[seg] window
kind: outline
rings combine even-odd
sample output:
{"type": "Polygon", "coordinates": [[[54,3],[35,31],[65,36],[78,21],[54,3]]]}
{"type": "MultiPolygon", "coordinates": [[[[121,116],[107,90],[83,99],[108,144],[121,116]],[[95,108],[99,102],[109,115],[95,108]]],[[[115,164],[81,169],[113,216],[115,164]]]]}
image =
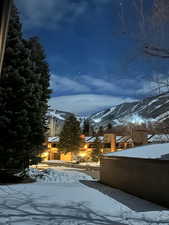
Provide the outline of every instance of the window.
{"type": "Polygon", "coordinates": [[[104,148],[111,148],[111,143],[105,143],[104,146],[104,148]]]}
{"type": "Polygon", "coordinates": [[[96,148],[96,144],[89,144],[89,147],[87,148],[96,148]]]}
{"type": "Polygon", "coordinates": [[[57,147],[57,144],[56,143],[52,143],[52,147],[55,148],[57,147]]]}

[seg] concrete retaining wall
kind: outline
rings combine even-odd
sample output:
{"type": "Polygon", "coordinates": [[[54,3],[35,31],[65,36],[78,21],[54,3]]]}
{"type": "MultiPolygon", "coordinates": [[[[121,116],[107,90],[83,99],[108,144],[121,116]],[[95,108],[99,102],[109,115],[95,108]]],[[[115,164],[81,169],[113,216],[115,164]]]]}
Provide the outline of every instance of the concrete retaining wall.
{"type": "Polygon", "coordinates": [[[164,160],[144,159],[136,158],[114,157],[103,157],[101,160],[100,177],[100,181],[105,184],[109,185],[115,188],[123,190],[129,193],[142,198],[159,204],[164,206],[169,207],[169,160],[164,160]]]}

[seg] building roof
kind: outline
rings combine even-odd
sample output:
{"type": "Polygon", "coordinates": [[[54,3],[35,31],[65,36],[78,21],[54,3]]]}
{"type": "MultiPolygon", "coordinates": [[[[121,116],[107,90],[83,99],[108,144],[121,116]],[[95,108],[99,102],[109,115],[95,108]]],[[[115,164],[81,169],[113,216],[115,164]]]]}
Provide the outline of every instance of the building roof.
{"type": "Polygon", "coordinates": [[[156,134],[154,135],[148,135],[148,142],[151,143],[162,143],[169,142],[169,134],[156,134]]]}
{"type": "MultiPolygon", "coordinates": [[[[85,136],[85,142],[86,142],[90,143],[95,142],[96,138],[96,137],[91,136],[87,136],[86,138],[85,136]]],[[[102,136],[98,136],[99,141],[103,142],[104,137],[102,136]]]]}
{"type": "Polygon", "coordinates": [[[120,141],[123,137],[124,136],[116,136],[116,141],[120,141]]]}
{"type": "Polygon", "coordinates": [[[131,136],[116,136],[116,141],[117,143],[124,142],[133,142],[133,140],[131,136]]]}
{"type": "Polygon", "coordinates": [[[52,142],[51,143],[55,142],[59,142],[59,137],[57,136],[55,137],[48,137],[48,142],[52,142]]]}
{"type": "MultiPolygon", "coordinates": [[[[124,142],[128,142],[132,141],[132,138],[129,136],[116,136],[116,141],[117,143],[124,142]]],[[[84,140],[86,143],[91,143],[95,142],[96,138],[97,137],[91,136],[86,136],[85,135],[84,140]]],[[[48,137],[48,142],[59,142],[59,136],[54,136],[56,137],[48,137]]],[[[104,136],[98,136],[99,141],[102,142],[104,141],[104,136]]]]}
{"type": "Polygon", "coordinates": [[[115,152],[111,152],[106,154],[104,154],[104,156],[117,157],[137,158],[143,158],[154,159],[158,159],[169,160],[169,143],[164,143],[162,144],[150,144],[133,148],[132,148],[125,150],[115,152]]]}

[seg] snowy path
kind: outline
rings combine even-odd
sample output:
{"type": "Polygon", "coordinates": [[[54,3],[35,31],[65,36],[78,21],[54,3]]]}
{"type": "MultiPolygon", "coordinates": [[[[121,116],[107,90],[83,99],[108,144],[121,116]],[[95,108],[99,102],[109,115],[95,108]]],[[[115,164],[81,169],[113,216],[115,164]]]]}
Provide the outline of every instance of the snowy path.
{"type": "MultiPolygon", "coordinates": [[[[53,174],[54,179],[52,180],[48,175],[48,179],[41,180],[36,183],[5,186],[0,186],[0,225],[43,225],[99,225],[120,225],[124,224],[137,225],[150,225],[148,224],[157,225],[169,225],[169,211],[162,209],[160,211],[158,206],[156,211],[137,212],[121,203],[117,199],[113,199],[106,195],[77,181],[77,177],[79,180],[82,177],[87,180],[91,180],[89,177],[81,173],[74,171],[57,171],[52,170],[49,174],[53,174]],[[68,183],[66,183],[66,179],[68,179],[68,183]]],[[[155,207],[153,204],[145,202],[146,206],[146,209],[155,207]]],[[[139,204],[144,204],[141,199],[139,204]]],[[[129,201],[133,200],[131,195],[129,201]]],[[[125,193],[123,193],[121,197],[124,197],[125,193]]],[[[137,205],[139,202],[137,199],[137,205]]]]}

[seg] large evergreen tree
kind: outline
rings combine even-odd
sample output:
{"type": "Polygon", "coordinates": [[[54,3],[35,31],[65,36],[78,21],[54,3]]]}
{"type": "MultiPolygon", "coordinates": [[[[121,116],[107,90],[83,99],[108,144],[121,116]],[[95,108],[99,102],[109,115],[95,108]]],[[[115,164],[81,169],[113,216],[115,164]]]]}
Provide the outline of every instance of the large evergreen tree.
{"type": "Polygon", "coordinates": [[[65,121],[65,123],[62,131],[60,135],[60,139],[58,147],[60,151],[64,153],[73,152],[78,152],[80,147],[81,142],[80,133],[80,124],[79,122],[74,115],[70,115],[65,121]]]}
{"type": "Polygon", "coordinates": [[[92,150],[91,157],[92,157],[92,161],[97,162],[99,161],[101,153],[101,142],[98,136],[96,136],[95,139],[94,144],[95,148],[92,150]]]}
{"type": "Polygon", "coordinates": [[[47,104],[50,92],[49,88],[49,76],[50,78],[48,64],[46,61],[44,50],[42,46],[39,41],[38,37],[34,37],[32,38],[31,38],[27,41],[25,41],[27,47],[30,49],[33,74],[33,76],[31,82],[33,88],[32,93],[31,99],[29,99],[35,103],[31,105],[30,115],[32,128],[31,131],[32,131],[29,137],[29,142],[31,145],[29,148],[33,150],[33,153],[30,159],[36,159],[37,151],[43,149],[42,143],[45,141],[45,134],[47,130],[46,117],[46,113],[48,109],[48,104],[47,104]]]}
{"type": "Polygon", "coordinates": [[[111,123],[108,123],[107,128],[109,130],[111,130],[113,128],[111,123]]]}
{"type": "Polygon", "coordinates": [[[102,136],[104,135],[104,131],[103,126],[100,126],[98,131],[97,134],[97,135],[102,136]]]}
{"type": "Polygon", "coordinates": [[[38,154],[42,148],[45,135],[45,126],[44,128],[45,115],[47,108],[49,77],[48,67],[45,61],[44,53],[37,40],[36,43],[37,48],[34,48],[32,39],[28,41],[22,39],[21,25],[17,9],[14,6],[12,9],[8,36],[3,68],[0,80],[0,127],[1,131],[0,142],[0,169],[6,170],[11,172],[16,169],[22,171],[29,166],[31,162],[38,154]],[[35,53],[38,47],[42,50],[37,53],[37,60],[35,60],[35,53]]]}
{"type": "Polygon", "coordinates": [[[90,127],[90,123],[88,119],[85,119],[83,125],[83,133],[85,136],[89,136],[90,127]]]}

